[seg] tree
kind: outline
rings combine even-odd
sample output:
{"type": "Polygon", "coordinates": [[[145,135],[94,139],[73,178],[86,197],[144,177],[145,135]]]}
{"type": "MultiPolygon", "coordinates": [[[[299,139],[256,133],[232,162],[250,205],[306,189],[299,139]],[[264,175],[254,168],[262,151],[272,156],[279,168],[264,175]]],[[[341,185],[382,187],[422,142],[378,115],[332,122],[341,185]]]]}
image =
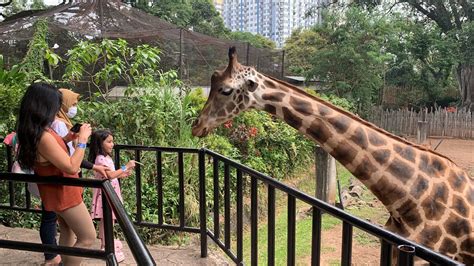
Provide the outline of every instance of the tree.
{"type": "Polygon", "coordinates": [[[258,34],[254,34],[250,32],[241,32],[235,31],[237,32],[231,32],[227,35],[229,39],[239,41],[246,42],[250,43],[253,47],[260,48],[268,48],[273,49],[276,47],[275,43],[271,40],[263,36],[258,34]]]}
{"type": "Polygon", "coordinates": [[[456,68],[457,79],[461,96],[461,101],[462,107],[474,110],[474,49],[473,45],[474,41],[474,6],[472,1],[468,0],[400,0],[401,3],[406,3],[414,10],[428,20],[433,21],[440,29],[443,33],[457,41],[459,50],[459,57],[456,68]]]}
{"type": "Polygon", "coordinates": [[[291,35],[285,42],[284,48],[286,52],[286,57],[289,67],[290,72],[299,75],[303,75],[311,69],[311,64],[310,59],[316,51],[316,47],[321,47],[323,41],[319,34],[313,30],[306,30],[298,29],[293,31],[291,35]]]}
{"type": "Polygon", "coordinates": [[[393,30],[392,23],[386,17],[384,13],[371,13],[352,6],[345,14],[335,13],[328,14],[324,23],[312,29],[316,34],[316,42],[314,56],[308,55],[311,67],[305,74],[307,79],[317,78],[323,82],[323,86],[339,97],[344,97],[355,103],[359,112],[363,113],[379,99],[380,90],[383,86],[384,67],[393,57],[385,51],[385,47],[390,40],[393,30]]]}

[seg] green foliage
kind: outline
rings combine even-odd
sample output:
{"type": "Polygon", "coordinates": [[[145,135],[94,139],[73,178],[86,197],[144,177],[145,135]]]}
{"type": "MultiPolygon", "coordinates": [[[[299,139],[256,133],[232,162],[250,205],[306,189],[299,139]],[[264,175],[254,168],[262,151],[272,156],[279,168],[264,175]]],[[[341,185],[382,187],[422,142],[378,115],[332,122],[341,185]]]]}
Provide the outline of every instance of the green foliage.
{"type": "Polygon", "coordinates": [[[306,74],[307,79],[318,78],[337,96],[346,98],[355,103],[359,112],[365,112],[378,98],[379,92],[383,84],[384,65],[391,60],[392,56],[384,51],[384,45],[390,37],[393,30],[390,22],[384,14],[372,13],[355,8],[349,8],[344,16],[335,12],[329,14],[325,22],[312,29],[320,39],[316,40],[316,50],[310,60],[311,68],[306,74]]]}
{"type": "Polygon", "coordinates": [[[310,59],[316,51],[316,47],[323,45],[320,41],[324,41],[320,37],[317,32],[310,30],[306,30],[298,29],[293,31],[291,35],[285,42],[284,48],[286,52],[286,59],[288,63],[290,71],[295,74],[299,75],[303,75],[311,69],[310,59]]]}
{"type": "Polygon", "coordinates": [[[160,49],[146,45],[140,45],[135,48],[129,47],[128,42],[122,39],[114,40],[105,39],[98,43],[86,41],[81,41],[72,49],[68,51],[65,73],[62,78],[70,82],[74,82],[74,80],[80,80],[85,77],[106,97],[109,92],[111,84],[116,81],[124,81],[133,86],[148,86],[154,84],[157,74],[159,74],[158,67],[160,59],[160,49]]]}
{"type": "Polygon", "coordinates": [[[33,81],[39,79],[47,79],[44,75],[44,61],[46,53],[50,54],[53,52],[49,51],[47,42],[48,24],[47,19],[38,19],[35,24],[35,32],[33,37],[29,44],[28,50],[26,55],[23,60],[20,67],[21,71],[27,75],[27,80],[33,81]]]}
{"type": "Polygon", "coordinates": [[[215,37],[223,37],[229,33],[229,31],[225,26],[222,18],[216,10],[212,2],[208,0],[181,0],[177,1],[175,0],[165,0],[163,1],[155,1],[151,7],[140,5],[138,7],[167,21],[178,26],[215,37]]]}
{"type": "Polygon", "coordinates": [[[0,108],[3,112],[0,112],[0,135],[4,136],[10,132],[14,130],[15,125],[16,121],[16,116],[18,111],[20,100],[26,87],[26,74],[20,71],[20,67],[17,65],[12,66],[10,69],[5,69],[3,61],[3,56],[0,54],[0,108]]]}
{"type": "Polygon", "coordinates": [[[236,32],[231,32],[227,35],[229,39],[238,41],[250,43],[253,47],[260,48],[268,48],[273,49],[277,46],[276,45],[273,41],[259,34],[254,34],[250,32],[244,32],[234,31],[236,32]]]}

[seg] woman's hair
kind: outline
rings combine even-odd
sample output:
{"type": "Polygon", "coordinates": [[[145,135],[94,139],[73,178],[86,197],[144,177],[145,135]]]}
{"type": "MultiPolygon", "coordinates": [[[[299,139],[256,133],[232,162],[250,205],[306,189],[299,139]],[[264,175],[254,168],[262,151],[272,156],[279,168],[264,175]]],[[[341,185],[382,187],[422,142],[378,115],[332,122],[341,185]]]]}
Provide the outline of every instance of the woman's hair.
{"type": "Polygon", "coordinates": [[[59,110],[62,102],[62,95],[54,85],[43,83],[34,83],[28,87],[21,101],[18,119],[17,130],[17,135],[19,146],[17,157],[20,166],[25,169],[32,169],[35,163],[37,156],[37,150],[39,141],[46,128],[50,126],[59,110]]]}
{"type": "Polygon", "coordinates": [[[112,135],[111,131],[110,131],[106,129],[104,130],[100,130],[94,131],[91,137],[89,149],[89,157],[88,157],[90,162],[94,162],[96,158],[99,154],[104,156],[109,155],[104,150],[102,145],[105,140],[108,136],[112,135]]]}

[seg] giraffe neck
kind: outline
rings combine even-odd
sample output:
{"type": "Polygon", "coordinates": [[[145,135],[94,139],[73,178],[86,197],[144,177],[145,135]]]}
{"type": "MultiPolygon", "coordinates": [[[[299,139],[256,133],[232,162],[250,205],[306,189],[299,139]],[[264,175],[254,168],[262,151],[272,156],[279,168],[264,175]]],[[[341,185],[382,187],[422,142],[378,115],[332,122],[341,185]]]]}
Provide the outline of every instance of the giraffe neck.
{"type": "Polygon", "coordinates": [[[261,82],[263,88],[258,91],[255,96],[255,108],[264,110],[280,118],[302,133],[320,144],[322,148],[342,164],[357,178],[368,187],[393,215],[397,216],[406,196],[413,193],[412,186],[417,185],[422,189],[429,185],[429,179],[420,179],[419,171],[430,171],[429,175],[434,176],[442,174],[444,165],[452,163],[445,158],[386,132],[355,116],[284,82],[265,76],[265,81],[261,82]],[[419,165],[428,164],[432,162],[438,164],[440,169],[420,169],[419,165]]]}

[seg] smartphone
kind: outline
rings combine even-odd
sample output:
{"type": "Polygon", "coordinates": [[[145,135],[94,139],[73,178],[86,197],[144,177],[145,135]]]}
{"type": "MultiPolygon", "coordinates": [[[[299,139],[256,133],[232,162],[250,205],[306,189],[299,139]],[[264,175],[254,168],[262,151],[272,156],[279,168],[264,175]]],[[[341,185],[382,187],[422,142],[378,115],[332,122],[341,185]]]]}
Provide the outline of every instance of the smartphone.
{"type": "Polygon", "coordinates": [[[77,123],[69,130],[75,133],[78,133],[79,132],[82,125],[81,123],[77,123]]]}

